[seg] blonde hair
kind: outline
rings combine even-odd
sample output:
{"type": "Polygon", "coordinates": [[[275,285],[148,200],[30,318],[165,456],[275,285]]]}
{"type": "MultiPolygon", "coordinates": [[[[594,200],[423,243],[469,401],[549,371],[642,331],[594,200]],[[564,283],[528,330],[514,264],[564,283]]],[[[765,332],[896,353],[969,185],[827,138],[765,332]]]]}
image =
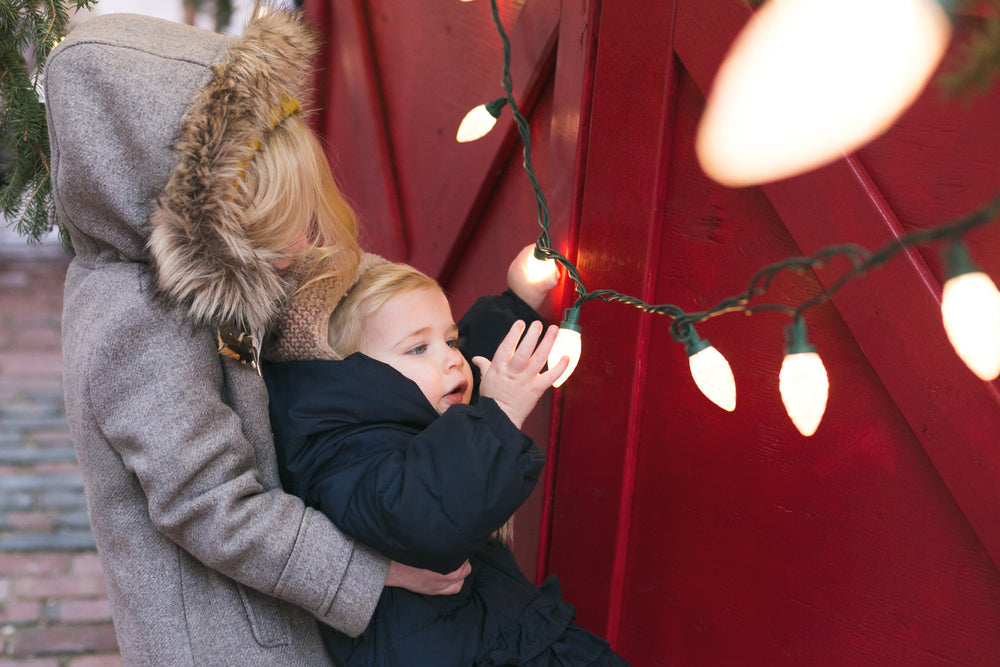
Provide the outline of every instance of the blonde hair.
{"type": "Polygon", "coordinates": [[[363,338],[363,332],[366,320],[392,298],[400,294],[421,289],[432,289],[441,291],[439,284],[433,279],[411,266],[404,264],[387,262],[376,265],[367,271],[347,293],[331,315],[328,326],[328,341],[331,348],[343,358],[360,350],[363,338]]]}
{"type": "MultiPolygon", "coordinates": [[[[339,273],[352,276],[361,257],[357,240],[358,228],[355,214],[336,183],[320,140],[302,117],[295,113],[280,121],[268,135],[249,161],[237,184],[238,197],[246,203],[246,235],[257,247],[266,248],[280,254],[288,252],[304,237],[309,245],[304,252],[314,255],[317,264],[325,257],[338,255],[339,273]]],[[[318,280],[331,274],[314,277],[318,280]]]]}
{"type": "MultiPolygon", "coordinates": [[[[436,281],[413,267],[405,264],[387,262],[376,265],[367,271],[347,293],[331,315],[328,326],[328,341],[331,348],[343,358],[360,350],[364,335],[366,320],[392,298],[401,294],[421,289],[443,290],[436,281]]],[[[512,545],[514,518],[510,517],[502,527],[493,533],[493,538],[512,545]]]]}

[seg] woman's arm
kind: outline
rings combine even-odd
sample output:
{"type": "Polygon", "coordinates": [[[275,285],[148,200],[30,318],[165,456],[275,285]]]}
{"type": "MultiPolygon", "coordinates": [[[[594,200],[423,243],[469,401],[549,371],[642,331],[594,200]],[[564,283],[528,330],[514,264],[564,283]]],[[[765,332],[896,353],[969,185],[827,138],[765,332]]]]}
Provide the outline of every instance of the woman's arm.
{"type": "Polygon", "coordinates": [[[147,501],[146,508],[127,508],[134,512],[147,512],[157,530],[203,563],[238,582],[292,602],[344,632],[355,635],[363,630],[380,595],[390,562],[342,533],[317,511],[306,508],[301,500],[278,489],[272,462],[269,482],[260,470],[273,446],[267,434],[249,442],[240,418],[223,398],[224,392],[232,402],[235,380],[225,381],[222,363],[229,363],[231,372],[251,392],[245,399],[259,398],[261,410],[265,410],[266,394],[258,376],[251,368],[220,360],[213,336],[145,304],[115,312],[88,349],[86,397],[97,426],[141,486],[147,501]]]}
{"type": "Polygon", "coordinates": [[[527,324],[542,318],[510,289],[509,289],[499,295],[480,297],[458,322],[459,334],[463,342],[462,351],[469,361],[476,356],[492,358],[499,345],[517,320],[523,321],[527,324]]]}

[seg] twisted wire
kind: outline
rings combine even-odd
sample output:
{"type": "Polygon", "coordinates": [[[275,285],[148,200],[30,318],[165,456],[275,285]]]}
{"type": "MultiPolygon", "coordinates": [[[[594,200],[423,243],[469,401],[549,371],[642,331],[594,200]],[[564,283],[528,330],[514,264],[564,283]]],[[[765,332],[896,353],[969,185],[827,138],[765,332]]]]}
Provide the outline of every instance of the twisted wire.
{"type": "Polygon", "coordinates": [[[545,197],[532,165],[530,150],[530,129],[515,100],[510,69],[510,42],[499,16],[497,0],[490,0],[492,16],[503,45],[503,62],[502,85],[523,144],[523,166],[535,194],[540,232],[536,245],[537,254],[562,266],[568,278],[574,282],[577,298],[571,308],[578,309],[589,301],[616,302],[631,306],[650,314],[665,315],[671,318],[670,336],[681,344],[690,342],[695,335],[694,325],[727,313],[742,312],[748,315],[764,311],[779,311],[799,320],[807,309],[827,301],[847,283],[881,266],[899,254],[915,246],[945,240],[958,241],[965,232],[996,220],[1000,212],[1000,194],[976,211],[945,225],[916,231],[888,242],[873,252],[853,243],[825,247],[806,257],[793,257],[766,266],[753,275],[744,293],[725,298],[706,310],[689,313],[673,304],[650,304],[639,298],[608,289],[587,290],[576,265],[550,245],[550,216],[545,197]],[[847,258],[852,267],[818,295],[795,306],[778,303],[751,303],[753,299],[766,293],[777,276],[786,271],[802,274],[821,269],[837,258],[847,258]]]}

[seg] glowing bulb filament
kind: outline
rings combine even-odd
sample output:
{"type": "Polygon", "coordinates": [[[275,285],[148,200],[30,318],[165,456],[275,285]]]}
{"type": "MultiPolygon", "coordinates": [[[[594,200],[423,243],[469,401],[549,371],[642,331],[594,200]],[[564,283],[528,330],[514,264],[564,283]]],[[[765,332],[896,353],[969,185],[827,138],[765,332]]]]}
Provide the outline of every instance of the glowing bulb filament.
{"type": "Polygon", "coordinates": [[[756,12],[739,35],[719,69],[698,130],[695,150],[706,174],[726,186],[744,186],[786,178],[840,158],[884,132],[921,92],[947,48],[952,26],[939,0],[770,0],[756,12]]]}
{"type": "Polygon", "coordinates": [[[734,411],[736,403],[736,387],[733,373],[728,362],[722,354],[712,346],[709,345],[689,356],[689,364],[692,377],[700,391],[710,400],[718,406],[727,411],[734,411]]]}
{"type": "Polygon", "coordinates": [[[805,322],[800,315],[785,330],[786,339],[785,354],[779,376],[779,389],[785,409],[793,423],[803,436],[810,436],[816,431],[825,411],[829,390],[828,376],[822,361],[813,346],[808,342],[805,322]]]}
{"type": "Polygon", "coordinates": [[[779,389],[785,409],[795,426],[803,436],[810,436],[815,433],[824,414],[828,397],[829,383],[826,370],[818,354],[813,351],[785,355],[779,377],[779,389]]]}
{"type": "Polygon", "coordinates": [[[564,321],[560,325],[557,337],[549,354],[547,362],[549,368],[553,368],[560,361],[563,356],[569,357],[569,363],[566,369],[558,379],[553,383],[553,387],[560,387],[574,371],[579,361],[582,351],[582,340],[581,329],[578,323],[579,313],[579,308],[570,308],[565,311],[564,321]]]}
{"type": "Polygon", "coordinates": [[[942,310],[943,324],[949,340],[964,363],[982,380],[990,381],[1000,376],[1000,292],[990,278],[982,272],[971,272],[953,277],[945,283],[942,296],[942,310]]]}
{"type": "Polygon", "coordinates": [[[534,284],[548,283],[553,281],[558,278],[558,265],[554,260],[548,259],[539,259],[535,257],[533,253],[529,253],[526,258],[523,268],[523,274],[528,281],[534,284]]]}
{"type": "Polygon", "coordinates": [[[506,103],[506,98],[499,98],[491,102],[477,106],[468,112],[461,122],[456,135],[456,140],[461,143],[473,141],[485,136],[494,126],[502,108],[506,103]]]}
{"type": "Polygon", "coordinates": [[[485,105],[479,105],[468,112],[462,121],[458,129],[456,137],[457,141],[463,143],[476,140],[484,136],[492,129],[495,124],[497,119],[489,114],[486,109],[485,105]]]}

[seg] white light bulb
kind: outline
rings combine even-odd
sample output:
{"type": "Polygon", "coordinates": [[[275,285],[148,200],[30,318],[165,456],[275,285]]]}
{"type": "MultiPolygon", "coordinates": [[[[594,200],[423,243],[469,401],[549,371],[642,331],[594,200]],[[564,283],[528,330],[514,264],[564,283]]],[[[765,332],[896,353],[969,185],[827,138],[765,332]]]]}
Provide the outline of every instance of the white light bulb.
{"type": "Polygon", "coordinates": [[[569,363],[566,369],[558,379],[553,383],[553,387],[560,387],[574,371],[580,359],[582,350],[582,339],[581,332],[572,329],[560,327],[558,334],[548,357],[548,367],[552,368],[565,356],[569,357],[569,363]]]}
{"type": "Polygon", "coordinates": [[[736,403],[736,389],[734,376],[729,363],[721,353],[710,345],[688,357],[692,377],[700,390],[706,397],[718,406],[727,411],[734,411],[736,403]]]}
{"type": "Polygon", "coordinates": [[[463,119],[458,129],[456,136],[457,141],[463,143],[476,140],[486,135],[496,124],[497,118],[488,111],[485,104],[482,104],[469,111],[463,119]]]}
{"type": "Polygon", "coordinates": [[[786,354],[779,375],[779,389],[787,413],[796,427],[803,436],[811,436],[816,430],[824,414],[828,396],[829,384],[826,370],[818,354],[813,352],[786,354]]]}
{"type": "Polygon", "coordinates": [[[991,279],[983,272],[972,272],[959,275],[948,280],[944,285],[941,306],[944,327],[949,340],[964,363],[982,380],[990,381],[1000,376],[1000,293],[991,279]]]}
{"type": "Polygon", "coordinates": [[[697,132],[696,151],[704,172],[723,185],[735,187],[752,185],[790,177],[836,160],[884,132],[921,92],[944,53],[951,35],[950,20],[937,0],[770,0],[755,13],[734,42],[715,79],[697,132]]]}
{"type": "Polygon", "coordinates": [[[552,281],[558,277],[558,266],[555,260],[549,259],[542,260],[535,257],[533,252],[527,254],[522,270],[525,277],[529,282],[534,284],[547,283],[552,281]]]}

